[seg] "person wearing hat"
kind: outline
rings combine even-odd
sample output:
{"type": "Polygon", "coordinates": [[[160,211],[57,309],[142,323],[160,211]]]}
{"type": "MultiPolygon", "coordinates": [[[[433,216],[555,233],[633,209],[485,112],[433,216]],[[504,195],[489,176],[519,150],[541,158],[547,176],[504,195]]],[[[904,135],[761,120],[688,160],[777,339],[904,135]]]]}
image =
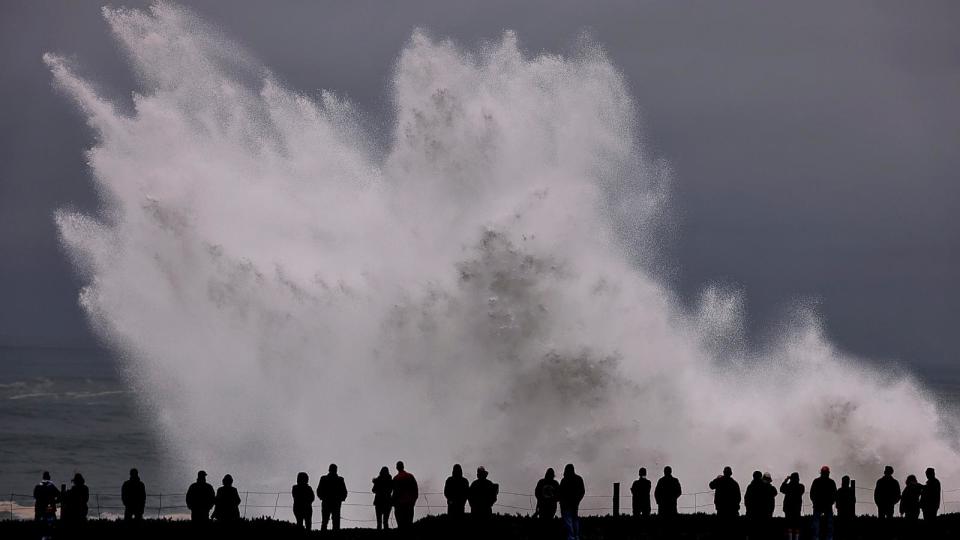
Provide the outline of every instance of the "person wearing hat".
{"type": "Polygon", "coordinates": [[[208,521],[210,512],[214,505],[216,496],[212,486],[206,482],[206,471],[200,470],[197,474],[197,481],[190,486],[186,495],[186,504],[191,512],[191,519],[196,522],[203,523],[208,521]]]}
{"type": "Polygon", "coordinates": [[[830,476],[830,468],[824,464],[820,471],[820,476],[811,482],[810,497],[813,507],[813,515],[812,530],[814,539],[821,539],[820,533],[823,529],[825,540],[833,540],[833,532],[834,505],[836,501],[837,488],[835,482],[830,476]],[[821,521],[823,521],[823,528],[821,529],[821,521]]]}
{"type": "Polygon", "coordinates": [[[79,472],[74,475],[72,481],[72,487],[66,490],[63,496],[63,502],[61,510],[61,516],[64,521],[70,522],[85,521],[88,513],[89,489],[85,484],[84,478],[79,472]]]}
{"type": "Polygon", "coordinates": [[[772,519],[776,506],[776,499],[778,492],[777,488],[772,485],[772,476],[770,472],[764,472],[762,478],[766,491],[761,499],[763,503],[762,510],[763,516],[768,520],[772,519]]]}
{"type": "Polygon", "coordinates": [[[475,519],[484,520],[488,519],[492,514],[492,507],[495,503],[497,499],[499,487],[488,479],[488,473],[483,466],[477,468],[477,479],[472,482],[469,488],[468,495],[468,499],[471,510],[471,514],[475,519]]]}
{"type": "Polygon", "coordinates": [[[900,501],[901,495],[901,488],[899,482],[893,476],[894,471],[893,467],[888,465],[884,469],[883,476],[877,480],[874,493],[874,498],[878,511],[878,519],[892,519],[894,516],[894,507],[900,501]]]}

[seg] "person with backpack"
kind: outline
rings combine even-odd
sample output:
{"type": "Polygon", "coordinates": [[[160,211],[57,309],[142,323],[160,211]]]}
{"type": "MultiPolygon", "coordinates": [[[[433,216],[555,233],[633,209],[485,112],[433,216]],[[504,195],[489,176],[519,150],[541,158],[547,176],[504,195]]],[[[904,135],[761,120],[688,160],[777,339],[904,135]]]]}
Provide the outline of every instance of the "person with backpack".
{"type": "Polygon", "coordinates": [[[553,468],[548,468],[543,478],[539,480],[534,491],[534,495],[536,500],[536,506],[535,515],[541,519],[549,521],[555,517],[557,509],[560,485],[555,478],[555,473],[553,468]]]}
{"type": "Polygon", "coordinates": [[[35,520],[51,522],[56,520],[57,514],[57,506],[60,502],[61,492],[52,481],[49,471],[43,471],[41,482],[34,487],[33,496],[35,500],[35,520]]]}

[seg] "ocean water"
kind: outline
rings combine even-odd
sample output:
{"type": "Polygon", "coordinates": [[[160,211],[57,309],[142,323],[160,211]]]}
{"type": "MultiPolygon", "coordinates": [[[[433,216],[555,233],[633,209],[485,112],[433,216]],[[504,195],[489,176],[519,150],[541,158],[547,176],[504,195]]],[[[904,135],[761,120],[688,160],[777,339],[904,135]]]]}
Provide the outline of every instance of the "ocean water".
{"type": "Polygon", "coordinates": [[[108,352],[97,349],[37,348],[0,348],[0,445],[0,499],[8,499],[11,494],[30,494],[44,470],[50,471],[55,484],[68,483],[76,471],[83,474],[92,492],[118,492],[131,467],[138,467],[149,489],[168,489],[173,487],[158,473],[164,468],[161,448],[147,419],[108,352]]]}

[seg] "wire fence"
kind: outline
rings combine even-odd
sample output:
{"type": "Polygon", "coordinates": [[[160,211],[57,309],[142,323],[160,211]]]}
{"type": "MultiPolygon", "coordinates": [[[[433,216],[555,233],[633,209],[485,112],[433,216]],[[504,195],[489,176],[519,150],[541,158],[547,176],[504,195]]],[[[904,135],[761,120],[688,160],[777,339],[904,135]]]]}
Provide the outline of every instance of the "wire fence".
{"type": "MultiPolygon", "coordinates": [[[[245,518],[267,517],[294,522],[292,493],[288,492],[241,491],[241,515],[245,518]]],[[[184,494],[180,493],[147,494],[144,518],[185,519],[189,517],[184,494]]],[[[360,526],[375,523],[372,492],[349,491],[347,500],[342,503],[340,520],[360,526]]],[[[535,496],[530,493],[501,490],[494,508],[503,514],[532,515],[536,509],[535,496]]],[[[88,502],[89,516],[99,519],[115,519],[123,516],[124,508],[119,494],[92,493],[88,502]]],[[[33,496],[29,494],[10,493],[7,504],[0,503],[0,519],[34,519],[33,496]]],[[[677,509],[686,513],[713,512],[713,491],[682,493],[677,509]]],[[[611,514],[614,510],[613,491],[608,494],[586,494],[579,511],[584,515],[611,514]]],[[[444,514],[447,508],[445,497],[441,492],[421,492],[415,508],[418,516],[444,514]]],[[[943,490],[941,513],[960,511],[960,489],[943,490]]],[[[868,514],[876,508],[872,498],[872,488],[856,487],[857,492],[870,492],[869,500],[857,500],[858,514],[868,514]]],[[[620,512],[630,514],[632,495],[624,494],[619,497],[621,502],[620,512]]],[[[811,503],[806,499],[802,504],[805,512],[811,511],[811,503]]],[[[316,510],[321,505],[317,501],[313,506],[316,510]]]]}

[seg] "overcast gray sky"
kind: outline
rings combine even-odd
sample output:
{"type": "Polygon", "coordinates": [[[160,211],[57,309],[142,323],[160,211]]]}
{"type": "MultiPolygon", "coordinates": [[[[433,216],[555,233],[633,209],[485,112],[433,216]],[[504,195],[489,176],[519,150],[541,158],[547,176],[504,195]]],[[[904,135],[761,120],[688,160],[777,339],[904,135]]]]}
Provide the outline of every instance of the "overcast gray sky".
{"type": "MultiPolygon", "coordinates": [[[[325,87],[347,95],[369,113],[373,125],[385,130],[391,121],[387,86],[394,60],[416,26],[471,46],[513,28],[528,51],[569,52],[581,31],[588,30],[623,72],[641,110],[646,144],[675,170],[672,188],[677,227],[667,251],[672,285],[687,302],[709,283],[731,285],[744,290],[751,337],[762,341],[797,301],[816,301],[829,335],[844,350],[881,360],[898,360],[932,378],[960,376],[956,356],[960,343],[960,181],[960,2],[671,2],[359,1],[341,1],[208,1],[187,4],[244,46],[291,87],[309,93],[325,87]]],[[[77,58],[85,74],[103,85],[106,94],[124,99],[137,85],[99,13],[103,2],[4,0],[0,9],[0,345],[91,345],[95,342],[77,305],[78,280],[59,246],[51,215],[56,207],[96,208],[96,196],[82,154],[94,141],[73,106],[53,89],[40,55],[51,50],[77,58]]],[[[144,6],[145,2],[119,1],[110,5],[144,6]]]]}

